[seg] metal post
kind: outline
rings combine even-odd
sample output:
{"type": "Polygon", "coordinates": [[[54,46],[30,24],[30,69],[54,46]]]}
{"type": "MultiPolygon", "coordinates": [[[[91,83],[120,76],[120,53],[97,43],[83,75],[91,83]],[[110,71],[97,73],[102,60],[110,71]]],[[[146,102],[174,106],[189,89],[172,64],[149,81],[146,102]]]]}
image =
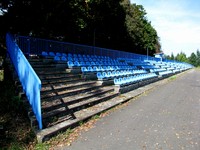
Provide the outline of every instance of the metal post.
{"type": "Polygon", "coordinates": [[[95,35],[96,37],[96,29],[95,27],[93,34],[93,50],[95,55],[95,45],[96,43],[95,44],[96,40],[95,42],[96,38],[95,35]]]}

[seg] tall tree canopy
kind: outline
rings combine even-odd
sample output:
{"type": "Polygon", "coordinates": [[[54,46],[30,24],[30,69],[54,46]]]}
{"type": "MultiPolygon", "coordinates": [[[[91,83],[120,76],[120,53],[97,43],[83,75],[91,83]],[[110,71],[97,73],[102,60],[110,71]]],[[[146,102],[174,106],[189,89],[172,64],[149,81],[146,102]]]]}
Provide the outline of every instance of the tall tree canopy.
{"type": "Polygon", "coordinates": [[[161,47],[156,30],[152,27],[151,22],[146,19],[146,12],[142,5],[130,4],[130,0],[54,0],[2,0],[0,3],[0,8],[3,12],[3,16],[0,16],[0,20],[2,23],[1,33],[4,34],[8,31],[15,34],[28,35],[45,38],[58,39],[62,38],[65,41],[90,45],[94,45],[96,46],[122,50],[137,53],[145,54],[148,47],[150,54],[160,51],[161,47]]]}

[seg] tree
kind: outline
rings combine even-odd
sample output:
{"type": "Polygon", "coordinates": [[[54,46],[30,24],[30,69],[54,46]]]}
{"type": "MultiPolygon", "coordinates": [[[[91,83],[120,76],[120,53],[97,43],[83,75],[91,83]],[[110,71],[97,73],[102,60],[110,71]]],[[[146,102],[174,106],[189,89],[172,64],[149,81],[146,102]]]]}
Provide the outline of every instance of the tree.
{"type": "Polygon", "coordinates": [[[146,17],[146,12],[142,5],[130,4],[130,0],[59,0],[61,1],[53,0],[2,0],[0,3],[0,7],[4,12],[3,16],[0,19],[3,23],[1,30],[3,35],[5,36],[5,32],[9,31],[15,34],[28,35],[45,38],[56,39],[61,37],[64,41],[89,45],[93,45],[95,40],[95,46],[103,47],[128,51],[131,52],[145,54],[148,47],[149,55],[153,55],[156,51],[159,52],[161,48],[160,41],[156,31],[146,17]]]}
{"type": "Polygon", "coordinates": [[[179,53],[181,54],[178,53],[175,59],[178,61],[184,62],[188,62],[188,59],[185,53],[183,52],[179,53]]]}
{"type": "Polygon", "coordinates": [[[128,44],[131,48],[132,49],[139,53],[143,54],[146,53],[147,47],[151,55],[153,55],[156,51],[159,52],[160,50],[161,44],[160,46],[159,38],[155,29],[152,27],[151,22],[148,21],[146,17],[146,12],[142,5],[131,4],[129,0],[125,0],[121,3],[126,13],[126,17],[125,22],[127,32],[127,36],[129,39],[130,44],[128,44]]]}
{"type": "Polygon", "coordinates": [[[195,53],[192,53],[188,59],[189,59],[189,63],[190,63],[195,66],[197,67],[198,66],[197,63],[197,57],[195,53]]]}

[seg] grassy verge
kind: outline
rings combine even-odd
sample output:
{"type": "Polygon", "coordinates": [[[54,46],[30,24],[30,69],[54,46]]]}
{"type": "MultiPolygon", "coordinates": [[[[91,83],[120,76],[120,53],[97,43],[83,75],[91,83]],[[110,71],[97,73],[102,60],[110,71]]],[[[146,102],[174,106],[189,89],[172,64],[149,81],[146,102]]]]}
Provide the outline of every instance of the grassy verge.
{"type": "Polygon", "coordinates": [[[4,78],[4,71],[2,70],[0,70],[0,82],[2,82],[4,78]]]}
{"type": "Polygon", "coordinates": [[[175,75],[174,75],[170,77],[169,80],[174,80],[178,77],[175,75]]]}

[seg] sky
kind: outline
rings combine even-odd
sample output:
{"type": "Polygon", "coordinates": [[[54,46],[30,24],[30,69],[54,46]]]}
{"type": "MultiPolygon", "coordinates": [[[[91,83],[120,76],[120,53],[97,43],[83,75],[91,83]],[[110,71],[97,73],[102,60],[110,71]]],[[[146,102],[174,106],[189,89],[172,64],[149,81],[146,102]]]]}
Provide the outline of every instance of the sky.
{"type": "Polygon", "coordinates": [[[147,13],[147,17],[148,21],[150,21],[152,25],[156,30],[161,42],[162,50],[166,55],[170,55],[173,53],[176,57],[177,53],[183,52],[188,56],[190,56],[193,51],[195,54],[198,48],[200,51],[200,0],[131,0],[131,3],[135,3],[138,5],[143,5],[143,6],[147,13]]]}

